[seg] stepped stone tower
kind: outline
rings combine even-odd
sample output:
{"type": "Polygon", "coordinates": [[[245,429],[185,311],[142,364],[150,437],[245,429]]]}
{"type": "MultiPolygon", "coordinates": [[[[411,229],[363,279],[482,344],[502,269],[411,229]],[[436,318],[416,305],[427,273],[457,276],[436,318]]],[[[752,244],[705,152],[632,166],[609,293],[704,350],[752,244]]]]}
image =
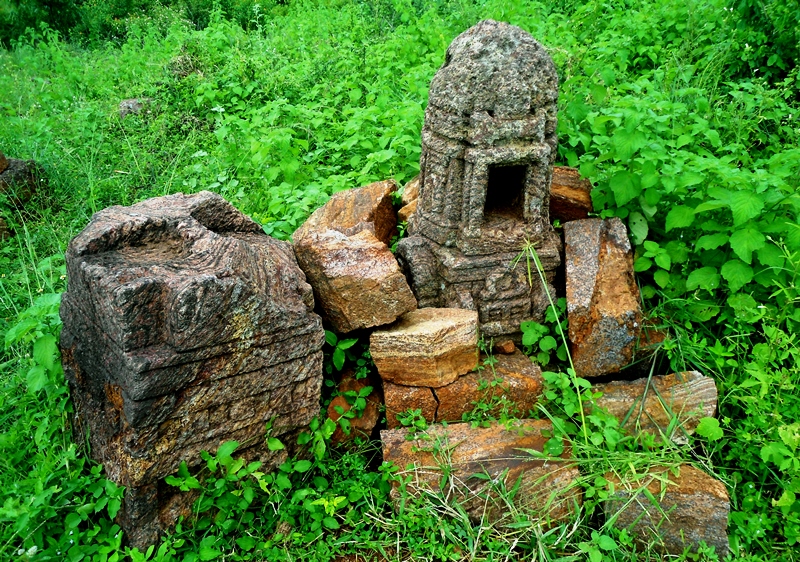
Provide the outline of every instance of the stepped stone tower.
{"type": "Polygon", "coordinates": [[[421,307],[453,307],[478,310],[481,329],[485,336],[518,335],[521,321],[541,319],[549,303],[534,270],[531,287],[525,262],[511,266],[527,240],[534,243],[550,283],[560,262],[560,241],[550,225],[548,213],[552,168],[557,146],[556,129],[558,82],[555,66],[544,48],[528,32],[506,23],[486,19],[458,36],[447,49],[445,62],[432,79],[422,136],[419,202],[409,236],[398,245],[398,255],[421,307]]]}

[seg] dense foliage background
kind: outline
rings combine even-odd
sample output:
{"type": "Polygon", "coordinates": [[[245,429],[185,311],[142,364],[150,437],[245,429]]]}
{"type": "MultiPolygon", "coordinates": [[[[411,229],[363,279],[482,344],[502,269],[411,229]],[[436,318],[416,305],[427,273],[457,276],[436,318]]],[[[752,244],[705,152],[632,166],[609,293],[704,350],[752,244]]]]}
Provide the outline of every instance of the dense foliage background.
{"type": "MultiPolygon", "coordinates": [[[[800,311],[798,291],[800,256],[800,171],[799,74],[800,6],[797,1],[669,1],[331,0],[274,2],[251,0],[160,2],[153,0],[0,1],[0,148],[10,157],[33,158],[43,165],[51,181],[22,209],[0,194],[0,211],[17,233],[0,246],[0,332],[5,334],[0,369],[0,558],[29,560],[141,560],[327,559],[335,553],[372,549],[422,559],[505,559],[512,548],[527,559],[660,560],[599,516],[606,471],[641,470],[651,463],[693,462],[723,479],[731,495],[730,539],[735,557],[756,560],[796,560],[800,533],[800,311]],[[577,166],[595,185],[594,208],[601,217],[618,216],[627,223],[636,248],[636,267],[646,309],[672,334],[660,351],[655,373],[694,368],[716,379],[720,393],[719,422],[708,421],[687,448],[624,438],[603,415],[575,418],[592,393],[576,384],[560,361],[549,364],[547,401],[535,416],[550,415],[572,443],[581,466],[586,502],[576,521],[544,530],[521,513],[515,527],[474,526],[460,511],[426,498],[393,515],[387,501],[389,473],[370,444],[352,452],[327,448],[332,423],[321,420],[308,435],[316,453],[313,461],[290,461],[271,476],[232,460],[233,445],[208,458],[207,484],[195,521],[147,553],[126,550],[114,520],[122,491],[105,479],[70,433],[71,405],[57,356],[59,294],[65,287],[63,249],[97,209],[179,191],[214,190],[262,223],[266,232],[284,239],[333,192],[392,176],[402,183],[418,172],[419,138],[429,82],[453,37],[487,16],[520,25],[547,46],[561,73],[559,163],[577,166]],[[118,102],[130,97],[150,98],[142,114],[119,118],[118,102]]],[[[342,350],[328,366],[332,379],[341,363],[368,365],[362,345],[333,339],[328,351],[342,350]]],[[[200,485],[185,473],[172,482],[187,488],[200,485]]],[[[715,558],[708,552],[686,558],[715,558]]]]}

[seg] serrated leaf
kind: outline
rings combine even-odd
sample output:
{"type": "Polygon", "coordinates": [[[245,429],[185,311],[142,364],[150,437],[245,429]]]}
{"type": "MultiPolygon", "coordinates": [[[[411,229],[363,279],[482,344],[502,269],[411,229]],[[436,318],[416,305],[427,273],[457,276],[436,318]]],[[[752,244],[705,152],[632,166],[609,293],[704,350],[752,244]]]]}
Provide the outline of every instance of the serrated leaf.
{"type": "Polygon", "coordinates": [[[704,249],[711,250],[715,249],[727,243],[730,237],[729,233],[714,233],[716,234],[700,236],[696,243],[696,249],[700,250],[704,249]]]}
{"type": "Polygon", "coordinates": [[[695,431],[698,434],[706,438],[710,441],[716,441],[723,437],[723,432],[717,419],[710,417],[702,417],[695,431]]]}
{"type": "Polygon", "coordinates": [[[729,243],[732,249],[741,260],[748,264],[752,262],[752,252],[760,249],[764,247],[766,240],[763,234],[754,228],[750,227],[745,229],[739,230],[733,233],[730,238],[729,243]]]}
{"type": "Polygon", "coordinates": [[[621,207],[638,196],[641,190],[639,178],[631,173],[626,171],[622,171],[614,175],[609,181],[609,185],[615,197],[616,204],[621,207]]]}
{"type": "Polygon", "coordinates": [[[635,130],[630,132],[623,128],[617,128],[614,132],[611,140],[615,150],[615,157],[622,162],[627,162],[635,152],[642,148],[646,143],[646,137],[641,131],[635,130]]]}
{"type": "Polygon", "coordinates": [[[717,269],[713,267],[702,267],[691,272],[688,277],[686,283],[687,290],[693,290],[698,288],[702,288],[711,291],[715,289],[719,286],[720,276],[717,272],[717,269]]]}
{"type": "Polygon", "coordinates": [[[667,270],[671,269],[671,259],[668,253],[664,252],[656,255],[654,258],[655,263],[661,268],[667,270]]]}
{"type": "Polygon", "coordinates": [[[670,280],[670,274],[667,270],[660,269],[654,273],[654,279],[657,284],[662,288],[668,287],[670,280]]]}
{"type": "Polygon", "coordinates": [[[723,277],[727,282],[732,292],[736,292],[753,279],[753,269],[748,265],[737,259],[726,262],[723,266],[720,271],[723,277]]]}
{"type": "Polygon", "coordinates": [[[629,229],[633,237],[633,241],[635,245],[641,244],[647,237],[649,231],[649,227],[646,218],[640,213],[635,211],[630,213],[628,220],[629,229]]]}
{"type": "Polygon", "coordinates": [[[267,440],[267,444],[270,451],[276,451],[281,450],[285,448],[284,444],[278,439],[274,437],[269,437],[267,440]]]}
{"type": "Polygon", "coordinates": [[[50,371],[53,367],[57,351],[57,342],[56,337],[50,334],[47,334],[37,339],[33,346],[33,357],[35,362],[50,371]]]}
{"type": "Polygon", "coordinates": [[[29,370],[26,377],[26,382],[29,392],[35,393],[43,389],[47,385],[48,381],[47,372],[42,366],[36,365],[29,370]]]}
{"type": "Polygon", "coordinates": [[[695,216],[695,210],[686,206],[678,205],[671,209],[666,218],[666,230],[667,232],[675,228],[684,228],[689,226],[693,223],[695,216]]]}
{"type": "Polygon", "coordinates": [[[764,201],[757,195],[750,191],[738,191],[731,194],[729,198],[729,203],[733,216],[734,222],[734,226],[738,226],[759,215],[764,207],[764,201]]]}

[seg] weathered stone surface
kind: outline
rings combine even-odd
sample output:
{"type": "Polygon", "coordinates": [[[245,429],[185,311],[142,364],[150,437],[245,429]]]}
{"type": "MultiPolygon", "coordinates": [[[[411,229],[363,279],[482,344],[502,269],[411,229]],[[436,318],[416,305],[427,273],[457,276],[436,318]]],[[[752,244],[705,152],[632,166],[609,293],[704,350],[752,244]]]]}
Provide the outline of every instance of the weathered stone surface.
{"type": "Polygon", "coordinates": [[[401,316],[397,322],[388,328],[376,330],[370,335],[370,353],[382,380],[408,386],[440,387],[449,384],[461,375],[473,370],[478,362],[478,352],[477,313],[468,310],[427,308],[413,311],[401,316]]]}
{"type": "MultiPolygon", "coordinates": [[[[569,462],[570,452],[567,447],[562,456],[564,461],[545,461],[526,454],[520,449],[541,451],[552,430],[551,422],[543,420],[521,420],[506,428],[503,424],[494,423],[488,427],[472,427],[468,424],[435,425],[409,439],[406,430],[386,430],[381,432],[384,461],[393,463],[400,469],[395,475],[400,479],[410,479],[405,491],[413,495],[433,492],[442,494],[447,502],[458,501],[472,518],[479,519],[485,516],[492,520],[498,520],[511,510],[498,489],[510,490],[519,482],[520,488],[514,497],[517,508],[529,510],[546,520],[556,521],[567,517],[579,505],[580,497],[575,481],[579,474],[577,467],[569,462]],[[489,475],[483,478],[475,475],[489,475]]],[[[399,481],[395,480],[392,494],[397,500],[401,493],[399,481]]]]}
{"type": "Polygon", "coordinates": [[[337,332],[341,333],[388,324],[396,320],[399,316],[416,308],[417,303],[402,273],[394,256],[385,244],[376,238],[370,230],[363,230],[351,236],[330,229],[319,233],[315,232],[305,233],[294,245],[297,260],[313,288],[323,314],[337,332]]]}
{"type": "Polygon", "coordinates": [[[19,206],[23,205],[31,199],[38,189],[45,181],[44,173],[41,167],[33,160],[23,160],[11,158],[6,160],[6,167],[0,174],[0,192],[8,196],[12,205],[19,206]]]}
{"type": "Polygon", "coordinates": [[[487,336],[520,335],[519,323],[532,319],[541,320],[548,305],[539,282],[530,287],[522,266],[513,271],[509,266],[527,241],[536,245],[550,284],[560,260],[560,242],[550,225],[548,215],[551,168],[556,149],[557,71],[545,49],[521,28],[486,19],[458,36],[448,48],[445,63],[432,79],[423,130],[418,202],[409,231],[410,236],[399,243],[397,253],[421,307],[455,307],[478,311],[482,332],[487,336]]]}
{"type": "Polygon", "coordinates": [[[589,181],[581,177],[578,170],[568,167],[556,166],[553,170],[550,198],[550,204],[549,211],[551,219],[558,219],[563,222],[588,218],[589,213],[593,211],[591,196],[592,185],[589,181]]]}
{"type": "Polygon", "coordinates": [[[648,433],[661,438],[665,437],[677,443],[686,443],[688,435],[693,434],[701,418],[715,416],[717,404],[717,389],[714,380],[695,371],[688,371],[632,381],[614,381],[609,383],[593,385],[593,391],[604,393],[596,402],[597,406],[606,410],[620,420],[621,426],[630,434],[648,433]],[[673,418],[677,418],[677,423],[670,429],[673,418]]]}
{"type": "Polygon", "coordinates": [[[529,410],[533,409],[542,391],[543,381],[540,368],[521,352],[518,351],[512,355],[497,355],[493,365],[484,367],[481,371],[474,371],[462,376],[448,386],[432,389],[438,401],[435,421],[440,422],[462,421],[464,414],[474,410],[478,403],[492,407],[486,413],[498,416],[503,410],[516,417],[527,417],[529,410]]]}
{"type": "Polygon", "coordinates": [[[624,224],[617,217],[610,219],[587,219],[565,223],[567,307],[571,353],[577,374],[582,377],[593,377],[616,372],[629,363],[632,357],[633,349],[641,330],[642,315],[639,300],[639,292],[633,276],[633,254],[624,224]]]}
{"type": "Polygon", "coordinates": [[[701,541],[716,548],[716,553],[723,559],[728,552],[727,524],[730,508],[729,497],[724,483],[689,465],[680,465],[680,471],[678,477],[666,467],[655,467],[635,481],[621,481],[616,474],[607,474],[606,478],[614,487],[604,508],[607,518],[615,517],[615,526],[627,529],[641,543],[654,546],[659,551],[675,555],[681,554],[687,546],[695,551],[701,541]],[[657,499],[656,506],[644,493],[645,488],[653,499],[657,499]]]}
{"type": "Polygon", "coordinates": [[[0,150],[0,173],[4,172],[7,168],[8,168],[9,164],[8,160],[4,154],[0,150]]]}
{"type": "Polygon", "coordinates": [[[430,423],[463,421],[463,415],[472,412],[480,404],[482,408],[489,407],[484,413],[498,416],[502,413],[524,418],[535,405],[542,391],[543,381],[540,368],[521,352],[517,352],[512,355],[496,357],[494,365],[459,376],[454,382],[438,388],[398,385],[388,382],[384,384],[388,428],[401,427],[395,415],[420,408],[422,417],[430,423]]]}
{"type": "Polygon", "coordinates": [[[378,386],[368,378],[356,379],[353,371],[345,371],[342,376],[337,388],[339,395],[333,398],[328,408],[328,417],[337,423],[337,429],[331,437],[331,441],[336,444],[342,444],[353,440],[358,437],[369,439],[378,421],[382,399],[378,386]],[[359,415],[352,417],[347,415],[352,409],[355,402],[359,397],[359,393],[369,386],[373,389],[364,397],[365,405],[359,415]],[[349,421],[349,432],[343,429],[339,421],[343,416],[349,421]]]}
{"type": "Polygon", "coordinates": [[[415,200],[410,203],[402,207],[398,212],[397,219],[398,217],[398,222],[404,222],[409,223],[417,209],[418,200],[415,200]]]}
{"type": "Polygon", "coordinates": [[[365,230],[372,232],[377,239],[388,245],[396,231],[397,218],[392,203],[392,195],[397,188],[395,180],[386,180],[355,189],[342,191],[334,194],[327,203],[315,211],[293,235],[294,243],[299,243],[309,234],[320,234],[328,230],[334,230],[346,235],[351,236],[365,230]]]}
{"type": "Polygon", "coordinates": [[[121,119],[130,114],[134,114],[135,115],[141,113],[145,106],[149,105],[153,102],[153,98],[131,98],[120,101],[119,106],[119,115],[121,119]]]}
{"type": "Polygon", "coordinates": [[[398,385],[385,380],[383,386],[386,414],[387,427],[391,429],[401,427],[401,423],[396,416],[405,414],[410,410],[420,410],[420,415],[430,423],[435,422],[438,403],[432,388],[426,387],[418,387],[398,385]]]}
{"type": "Polygon", "coordinates": [[[494,344],[494,352],[500,354],[509,355],[515,353],[517,349],[515,343],[511,340],[504,340],[494,344]]]}
{"type": "Polygon", "coordinates": [[[76,407],[76,429],[90,441],[93,457],[103,464],[109,478],[127,488],[120,519],[132,544],[140,546],[150,543],[175,520],[158,515],[172,501],[158,483],[185,461],[191,468],[201,462],[200,450],[214,451],[224,441],[237,440],[244,455],[265,461],[267,470],[281,459],[264,446],[264,422],[273,419],[273,436],[292,436],[318,413],[322,372],[323,331],[319,317],[313,313],[313,294],[294,258],[290,245],[264,235],[261,227],[213,193],[205,192],[189,196],[181,194],[148,200],[131,207],[112,207],[95,214],[89,225],[70,242],[66,255],[69,288],[62,298],[62,359],[76,407]]]}
{"type": "Polygon", "coordinates": [[[402,194],[401,199],[403,206],[407,206],[418,199],[419,193],[420,176],[418,174],[404,186],[402,194]]]}

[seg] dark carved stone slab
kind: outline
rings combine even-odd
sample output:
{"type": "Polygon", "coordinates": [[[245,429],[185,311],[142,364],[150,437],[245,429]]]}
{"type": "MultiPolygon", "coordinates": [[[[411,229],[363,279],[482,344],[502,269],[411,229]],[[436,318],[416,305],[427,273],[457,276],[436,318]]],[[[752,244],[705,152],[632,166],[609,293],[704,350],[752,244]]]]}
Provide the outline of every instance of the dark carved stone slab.
{"type": "Polygon", "coordinates": [[[132,545],[149,545],[179,515],[173,493],[160,482],[184,461],[191,467],[200,463],[200,450],[214,451],[224,441],[237,440],[244,455],[273,464],[281,459],[264,446],[265,422],[272,420],[273,436],[292,435],[318,413],[322,372],[323,331],[319,317],[313,313],[313,295],[288,243],[268,238],[259,226],[217,195],[205,192],[189,196],[181,194],[148,200],[131,207],[111,207],[95,215],[89,225],[69,243],[66,258],[69,280],[60,311],[64,324],[61,341],[64,366],[76,406],[77,427],[89,440],[94,458],[103,463],[109,477],[127,488],[120,520],[132,545]]]}

